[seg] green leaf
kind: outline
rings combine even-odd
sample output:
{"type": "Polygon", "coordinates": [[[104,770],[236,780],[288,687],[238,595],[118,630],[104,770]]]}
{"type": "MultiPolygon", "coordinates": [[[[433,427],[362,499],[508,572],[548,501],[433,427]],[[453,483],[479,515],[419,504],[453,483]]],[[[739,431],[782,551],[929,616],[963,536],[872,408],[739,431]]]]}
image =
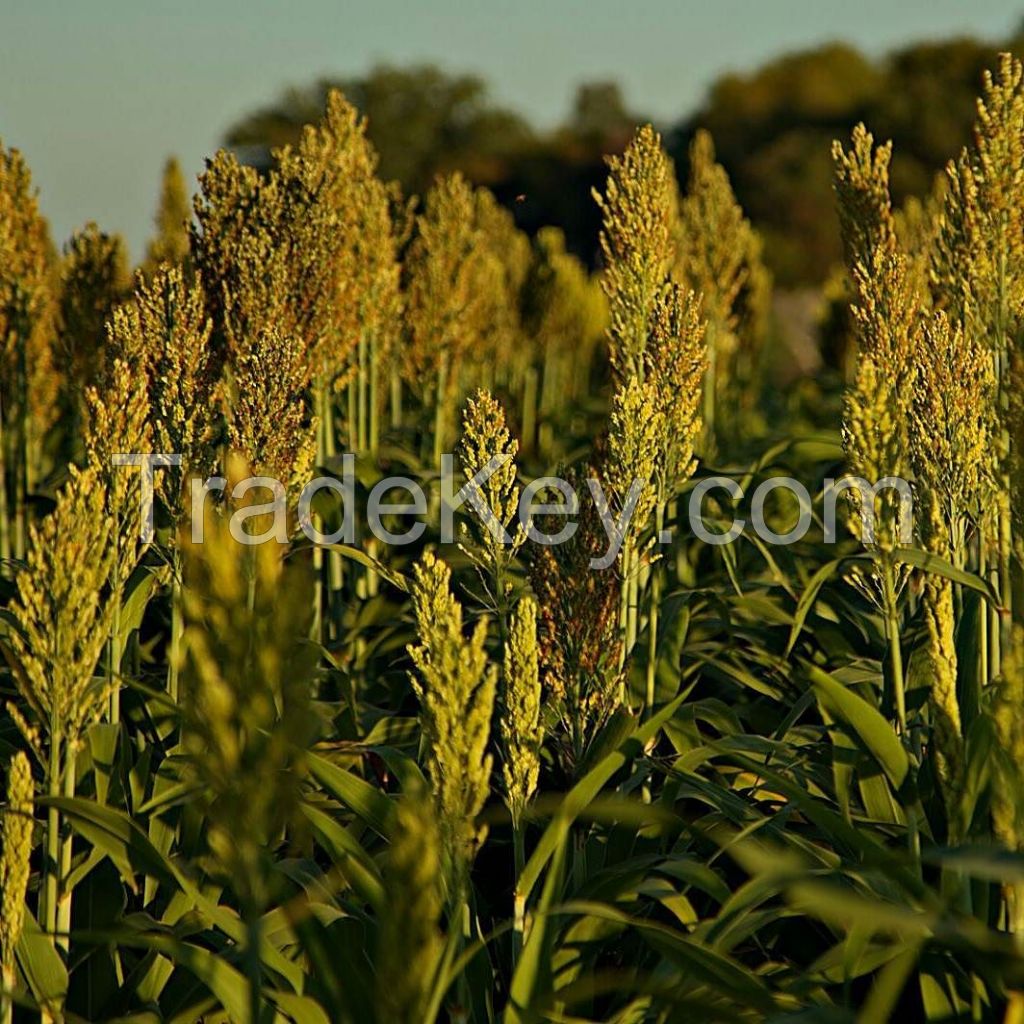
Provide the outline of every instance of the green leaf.
{"type": "Polygon", "coordinates": [[[846,557],[832,560],[819,568],[809,581],[797,604],[793,617],[792,625],[784,656],[788,657],[793,649],[822,587],[848,559],[846,557]]]}
{"type": "Polygon", "coordinates": [[[42,931],[31,912],[26,907],[23,930],[16,949],[16,956],[27,983],[37,1003],[62,1008],[67,995],[69,982],[68,972],[50,937],[42,931]]]}
{"type": "Polygon", "coordinates": [[[304,804],[301,810],[310,822],[321,844],[330,856],[332,861],[359,896],[373,906],[380,907],[385,899],[382,879],[376,864],[370,856],[346,829],[324,812],[309,804],[304,804]]]}
{"type": "Polygon", "coordinates": [[[564,841],[573,821],[600,792],[606,783],[618,770],[643,752],[644,747],[674,715],[686,697],[685,693],[676,698],[640,727],[615,751],[606,756],[567,793],[553,820],[542,835],[519,879],[519,889],[524,900],[528,898],[546,864],[564,841]]]}
{"type": "Polygon", "coordinates": [[[907,754],[890,724],[875,707],[815,666],[805,663],[805,668],[822,705],[834,718],[846,724],[853,734],[874,757],[895,788],[899,790],[908,776],[910,764],[907,754]]]}
{"type": "Polygon", "coordinates": [[[391,799],[353,773],[340,768],[321,756],[311,753],[306,757],[310,773],[329,794],[351,810],[383,838],[389,838],[393,810],[391,799]]]}
{"type": "Polygon", "coordinates": [[[973,573],[958,568],[939,556],[914,548],[898,547],[893,552],[894,558],[909,566],[942,576],[968,589],[975,591],[996,607],[1001,607],[1001,599],[992,584],[973,573]]]}

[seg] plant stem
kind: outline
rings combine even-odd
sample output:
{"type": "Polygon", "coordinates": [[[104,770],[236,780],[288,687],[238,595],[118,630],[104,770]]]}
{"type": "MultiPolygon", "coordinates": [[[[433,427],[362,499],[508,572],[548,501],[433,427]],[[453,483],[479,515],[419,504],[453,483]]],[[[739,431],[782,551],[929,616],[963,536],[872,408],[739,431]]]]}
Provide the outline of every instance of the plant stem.
{"type": "Polygon", "coordinates": [[[538,382],[536,369],[531,366],[526,371],[522,399],[522,420],[521,425],[522,445],[524,454],[529,454],[534,450],[535,446],[537,415],[537,398],[538,382]]]}
{"type": "Polygon", "coordinates": [[[899,733],[905,736],[907,728],[905,697],[905,686],[901,644],[899,613],[894,576],[894,565],[890,558],[886,558],[882,571],[883,599],[885,614],[886,637],[888,642],[891,679],[899,733]]]}
{"type": "MultiPolygon", "coordinates": [[[[58,808],[52,805],[47,808],[46,857],[44,868],[44,887],[43,894],[45,930],[52,937],[56,937],[58,916],[58,892],[60,849],[60,817],[58,808]]],[[[47,774],[47,792],[50,797],[60,796],[62,778],[61,771],[61,752],[62,738],[60,729],[51,727],[50,737],[49,760],[47,774]]]]}
{"type": "Polygon", "coordinates": [[[109,698],[108,717],[111,724],[118,724],[120,720],[121,663],[123,654],[123,649],[120,638],[121,626],[123,588],[121,584],[122,576],[122,558],[120,529],[114,531],[114,541],[116,552],[113,572],[115,584],[113,598],[113,611],[110,632],[108,639],[108,672],[111,688],[109,698]]]}
{"type": "Polygon", "coordinates": [[[402,399],[402,381],[397,366],[392,366],[390,374],[390,405],[391,427],[396,430],[401,427],[403,418],[402,399]]]}
{"type": "Polygon", "coordinates": [[[358,391],[357,395],[358,415],[358,442],[360,453],[368,450],[368,410],[367,406],[368,392],[368,349],[365,331],[360,331],[358,346],[358,391]]]}
{"type": "MultiPolygon", "coordinates": [[[[58,944],[67,953],[70,947],[70,935],[72,920],[72,891],[68,886],[72,865],[73,843],[73,835],[69,829],[61,840],[59,892],[57,919],[58,944]]],[[[76,753],[69,748],[66,753],[64,769],[63,794],[65,798],[73,798],[75,794],[76,778],[76,753]]]]}
{"type": "Polygon", "coordinates": [[[7,484],[7,453],[8,433],[4,428],[2,397],[0,394],[0,560],[6,563],[11,557],[11,544],[7,484]]]}
{"type": "MultiPolygon", "coordinates": [[[[655,701],[657,666],[658,634],[662,576],[659,565],[652,565],[651,570],[650,606],[648,622],[648,658],[646,670],[646,713],[648,717],[652,714],[655,701]]],[[[663,503],[659,501],[655,508],[655,539],[659,544],[664,521],[665,508],[663,503]]]]}
{"type": "Polygon", "coordinates": [[[513,824],[514,886],[513,903],[512,969],[513,976],[525,941],[525,895],[520,891],[519,882],[520,877],[525,867],[525,836],[522,821],[516,820],[513,824]]]}
{"type": "Polygon", "coordinates": [[[439,469],[445,441],[446,419],[446,404],[448,385],[448,354],[445,350],[439,355],[439,365],[436,386],[433,461],[432,469],[439,469]]]}
{"type": "Polygon", "coordinates": [[[172,557],[171,612],[171,630],[168,654],[168,694],[173,703],[177,704],[179,691],[179,669],[181,642],[184,626],[182,604],[181,559],[176,547],[172,557]]]}
{"type": "Polygon", "coordinates": [[[0,973],[3,990],[0,994],[0,1024],[13,1024],[13,1000],[7,993],[12,992],[15,986],[15,975],[12,966],[4,964],[0,973]]]}
{"type": "Polygon", "coordinates": [[[260,939],[261,925],[259,913],[251,908],[246,911],[246,933],[245,964],[249,995],[249,1024],[259,1024],[261,1013],[261,984],[260,939]]]}
{"type": "Polygon", "coordinates": [[[369,400],[369,451],[375,455],[379,446],[380,424],[380,372],[377,339],[376,334],[372,334],[370,340],[370,374],[369,383],[370,387],[369,400]]]}

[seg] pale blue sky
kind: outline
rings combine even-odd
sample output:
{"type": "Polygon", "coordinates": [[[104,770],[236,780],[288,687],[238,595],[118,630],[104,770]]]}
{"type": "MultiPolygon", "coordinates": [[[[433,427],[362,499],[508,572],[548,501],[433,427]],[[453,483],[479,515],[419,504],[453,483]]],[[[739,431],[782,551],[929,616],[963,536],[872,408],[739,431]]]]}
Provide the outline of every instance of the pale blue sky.
{"type": "Polygon", "coordinates": [[[483,74],[497,99],[521,110],[540,125],[553,125],[567,112],[576,84],[587,79],[617,78],[632,108],[672,121],[691,111],[714,76],[725,70],[743,70],[784,50],[843,38],[874,54],[911,40],[969,33],[992,39],[1006,36],[1024,17],[1024,8],[1002,0],[518,0],[179,0],[0,0],[0,139],[25,151],[58,243],[88,218],[125,234],[136,257],[149,231],[160,168],[167,153],[177,153],[191,179],[234,118],[273,98],[286,84],[303,84],[323,74],[358,74],[377,62],[434,61],[450,69],[483,74]]]}

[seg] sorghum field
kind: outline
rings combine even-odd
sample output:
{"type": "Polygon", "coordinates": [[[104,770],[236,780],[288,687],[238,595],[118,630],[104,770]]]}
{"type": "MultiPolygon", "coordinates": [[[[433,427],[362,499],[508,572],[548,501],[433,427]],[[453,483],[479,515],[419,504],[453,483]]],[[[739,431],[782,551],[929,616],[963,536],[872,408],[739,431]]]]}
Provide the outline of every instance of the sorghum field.
{"type": "MultiPolygon", "coordinates": [[[[980,83],[975,136],[929,201],[889,202],[890,147],[861,126],[831,151],[847,274],[830,291],[832,329],[849,351],[845,374],[780,389],[763,385],[773,295],[760,240],[737,203],[708,133],[698,133],[678,177],[654,129],[641,125],[593,197],[602,218],[600,267],[592,275],[553,228],[528,238],[491,194],[453,173],[414,201],[380,179],[364,122],[340,93],[264,174],[218,151],[191,202],[173,166],[164,180],[156,239],[132,275],[119,240],[87,226],[56,254],[21,154],[0,146],[0,553],[2,560],[0,1021],[430,1024],[441,1022],[1024,1021],[1024,667],[1021,461],[1024,431],[1024,73],[1008,56],[980,83]],[[776,476],[800,481],[810,493],[810,529],[786,545],[745,529],[728,545],[707,538],[754,514],[749,494],[776,476]],[[538,544],[516,519],[528,483],[554,475],[578,485],[579,507],[538,511],[532,531],[577,527],[563,544],[538,544]],[[867,506],[842,498],[837,531],[828,529],[826,480],[846,475],[913,484],[913,530],[901,531],[899,493],[884,489],[867,506]],[[414,515],[385,508],[382,524],[414,541],[389,544],[367,526],[367,504],[410,502],[395,476],[425,491],[414,515]],[[439,466],[452,452],[460,487],[492,463],[501,466],[452,515],[439,466]],[[155,452],[181,456],[153,471],[150,507],[141,470],[111,457],[155,452]],[[712,477],[729,478],[703,495],[704,538],[687,526],[692,490],[712,477]],[[625,525],[607,569],[590,566],[610,547],[609,517],[625,525]],[[314,476],[338,481],[303,500],[314,476]]],[[[801,509],[781,488],[763,510],[775,533],[788,534],[801,509]]]]}

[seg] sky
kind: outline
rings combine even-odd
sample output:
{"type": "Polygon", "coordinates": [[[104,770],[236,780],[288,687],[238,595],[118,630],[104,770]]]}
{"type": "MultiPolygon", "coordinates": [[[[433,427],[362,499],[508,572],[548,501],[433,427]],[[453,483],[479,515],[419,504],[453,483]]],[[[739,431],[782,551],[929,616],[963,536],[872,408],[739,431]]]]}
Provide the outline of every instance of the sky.
{"type": "Polygon", "coordinates": [[[519,110],[540,127],[553,126],[568,113],[575,87],[583,81],[617,79],[629,107],[668,124],[692,112],[713,80],[724,71],[748,70],[783,52],[841,38],[874,55],[911,41],[968,34],[991,39],[1006,37],[1024,18],[1024,2],[1018,10],[1007,0],[548,0],[177,0],[0,0],[0,139],[26,154],[57,244],[88,220],[125,235],[134,258],[140,257],[150,230],[161,168],[168,154],[176,154],[192,182],[231,124],[242,115],[274,99],[285,86],[306,84],[323,75],[356,76],[378,63],[434,62],[451,71],[480,73],[488,82],[495,100],[519,110]]]}

